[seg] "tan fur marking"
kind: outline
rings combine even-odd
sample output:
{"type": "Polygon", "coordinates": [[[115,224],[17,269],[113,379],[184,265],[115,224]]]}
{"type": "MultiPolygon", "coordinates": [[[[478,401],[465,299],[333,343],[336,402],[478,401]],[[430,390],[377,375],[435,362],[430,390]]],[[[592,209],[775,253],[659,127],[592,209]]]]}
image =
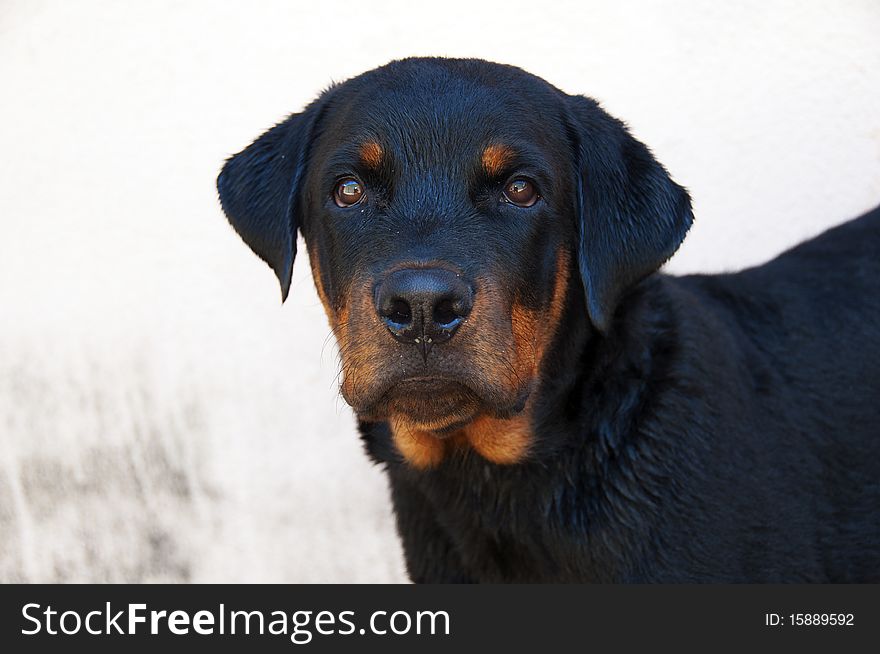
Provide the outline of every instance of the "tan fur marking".
{"type": "Polygon", "coordinates": [[[475,451],[488,460],[499,465],[509,465],[521,461],[527,454],[532,441],[532,435],[530,415],[528,410],[510,419],[498,419],[487,416],[480,416],[462,430],[468,442],[475,451]]]}
{"type": "Polygon", "coordinates": [[[556,332],[563,309],[569,274],[569,256],[563,248],[557,254],[557,263],[553,291],[549,308],[546,313],[542,310],[535,311],[527,308],[518,301],[514,301],[511,314],[512,330],[516,348],[517,369],[524,375],[538,376],[545,352],[556,332]]]}
{"type": "Polygon", "coordinates": [[[336,313],[330,303],[323,286],[323,280],[317,255],[309,250],[309,261],[315,286],[320,300],[323,306],[331,327],[335,328],[337,321],[336,313]]]}
{"type": "Polygon", "coordinates": [[[367,141],[362,144],[360,148],[360,156],[363,163],[373,170],[378,169],[382,162],[384,151],[380,144],[374,141],[367,141]]]}
{"type": "Polygon", "coordinates": [[[413,466],[419,469],[427,469],[437,465],[445,458],[446,442],[433,436],[428,432],[412,428],[408,422],[393,415],[389,421],[395,446],[404,458],[413,466]]]}
{"type": "Polygon", "coordinates": [[[548,328],[539,352],[539,366],[547,347],[556,333],[562,314],[568,288],[569,274],[569,257],[566,249],[560,249],[557,253],[557,265],[553,292],[547,324],[548,328]]]}
{"type": "Polygon", "coordinates": [[[367,284],[358,285],[352,284],[344,301],[339,308],[334,329],[339,347],[343,370],[341,390],[344,396],[356,390],[359,385],[368,385],[373,382],[374,368],[371,364],[383,354],[378,339],[365,339],[353,337],[353,328],[349,321],[351,315],[369,315],[372,301],[369,296],[367,284]]]}
{"type": "Polygon", "coordinates": [[[487,173],[491,175],[497,175],[503,172],[504,167],[512,160],[515,154],[512,148],[508,146],[499,144],[491,144],[484,149],[482,156],[482,164],[487,173]]]}
{"type": "MultiPolygon", "coordinates": [[[[512,329],[516,347],[516,368],[522,376],[535,376],[539,374],[544,355],[557,329],[562,315],[569,274],[569,256],[563,248],[557,254],[557,263],[550,305],[546,313],[529,310],[515,301],[512,310],[512,329]]],[[[463,428],[462,432],[470,445],[483,457],[499,465],[509,465],[523,460],[527,455],[533,439],[530,402],[520,414],[509,419],[499,419],[484,415],[480,416],[463,428]]]]}
{"type": "Polygon", "coordinates": [[[394,418],[397,425],[404,429],[407,429],[411,431],[434,432],[443,430],[456,421],[455,417],[447,417],[443,419],[425,422],[414,422],[406,417],[398,415],[394,418]]]}

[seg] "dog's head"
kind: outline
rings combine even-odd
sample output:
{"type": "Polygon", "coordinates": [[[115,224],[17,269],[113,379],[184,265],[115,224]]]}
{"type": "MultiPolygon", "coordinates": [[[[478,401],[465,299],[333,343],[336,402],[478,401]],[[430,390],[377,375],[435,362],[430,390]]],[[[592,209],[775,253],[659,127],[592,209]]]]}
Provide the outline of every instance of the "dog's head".
{"type": "Polygon", "coordinates": [[[330,88],[304,110],[271,129],[225,164],[217,183],[224,211],[243,240],[273,268],[287,297],[299,228],[305,239],[317,289],[339,343],[343,368],[342,394],[362,420],[389,420],[399,450],[415,465],[437,464],[449,442],[468,443],[489,459],[503,464],[521,460],[529,448],[529,403],[543,376],[554,373],[542,366],[556,338],[588,319],[598,333],[610,331],[617,302],[628,288],[659,267],[678,248],[692,220],[688,196],[623,125],[586,97],[566,95],[546,82],[519,69],[478,60],[412,59],[397,61],[330,88]]]}

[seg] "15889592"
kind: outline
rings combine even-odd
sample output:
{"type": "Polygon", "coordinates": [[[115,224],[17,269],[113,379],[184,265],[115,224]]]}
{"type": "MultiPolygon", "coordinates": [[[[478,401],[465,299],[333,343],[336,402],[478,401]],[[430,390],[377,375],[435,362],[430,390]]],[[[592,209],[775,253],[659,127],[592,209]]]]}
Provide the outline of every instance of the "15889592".
{"type": "Polygon", "coordinates": [[[850,613],[799,613],[781,614],[780,613],[765,613],[765,626],[775,627],[778,626],[828,626],[839,627],[854,626],[854,614],[850,613]]]}

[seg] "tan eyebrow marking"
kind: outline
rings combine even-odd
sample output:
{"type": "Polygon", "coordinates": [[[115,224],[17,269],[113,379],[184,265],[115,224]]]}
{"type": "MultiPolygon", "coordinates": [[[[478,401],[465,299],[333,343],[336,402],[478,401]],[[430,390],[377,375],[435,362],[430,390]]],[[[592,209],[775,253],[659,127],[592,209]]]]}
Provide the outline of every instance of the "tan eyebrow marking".
{"type": "Polygon", "coordinates": [[[501,144],[491,144],[484,149],[482,156],[482,164],[487,173],[491,175],[497,175],[501,173],[506,165],[514,158],[515,154],[514,150],[509,146],[501,144]]]}
{"type": "Polygon", "coordinates": [[[382,146],[378,143],[374,141],[365,141],[360,147],[360,156],[363,163],[370,168],[374,170],[378,169],[381,164],[384,154],[382,146]]]}

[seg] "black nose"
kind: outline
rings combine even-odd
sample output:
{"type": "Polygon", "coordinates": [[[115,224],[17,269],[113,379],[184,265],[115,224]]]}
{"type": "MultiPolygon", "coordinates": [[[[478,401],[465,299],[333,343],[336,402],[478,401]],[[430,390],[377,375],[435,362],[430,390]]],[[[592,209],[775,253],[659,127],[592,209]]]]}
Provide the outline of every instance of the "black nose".
{"type": "Polygon", "coordinates": [[[393,336],[398,340],[405,343],[421,344],[426,356],[432,345],[448,340],[471,311],[473,298],[472,288],[455,272],[437,268],[420,269],[401,269],[389,274],[376,288],[375,303],[377,312],[393,336]]]}

